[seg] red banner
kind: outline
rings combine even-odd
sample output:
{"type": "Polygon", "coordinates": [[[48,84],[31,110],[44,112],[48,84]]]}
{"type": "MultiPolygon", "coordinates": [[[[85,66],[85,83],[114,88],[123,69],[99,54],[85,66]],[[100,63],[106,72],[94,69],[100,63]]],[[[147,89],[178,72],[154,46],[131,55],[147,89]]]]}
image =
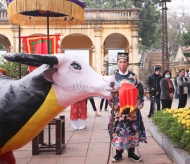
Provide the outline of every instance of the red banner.
{"type": "MultiPolygon", "coordinates": [[[[48,47],[47,40],[47,36],[27,36],[25,37],[21,37],[22,39],[22,43],[24,46],[24,52],[32,54],[48,54],[48,47]]],[[[50,50],[50,54],[53,54],[58,53],[58,47],[59,49],[58,42],[60,39],[60,35],[50,35],[49,38],[49,44],[50,50]]],[[[33,71],[33,70],[37,68],[33,66],[29,66],[29,72],[33,71]]]]}

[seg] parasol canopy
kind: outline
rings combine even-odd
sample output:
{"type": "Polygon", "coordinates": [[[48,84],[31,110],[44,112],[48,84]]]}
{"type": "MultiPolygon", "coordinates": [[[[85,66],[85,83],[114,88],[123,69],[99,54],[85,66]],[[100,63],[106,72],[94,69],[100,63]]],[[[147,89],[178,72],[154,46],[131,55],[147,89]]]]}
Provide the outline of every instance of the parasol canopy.
{"type": "Polygon", "coordinates": [[[6,0],[7,5],[8,19],[11,22],[15,24],[21,25],[47,25],[47,19],[48,17],[49,19],[49,23],[48,25],[53,26],[57,26],[74,25],[83,24],[84,22],[84,5],[81,1],[77,0],[6,0]]]}
{"type": "Polygon", "coordinates": [[[14,24],[17,24],[21,26],[24,25],[46,25],[47,27],[47,36],[48,54],[50,54],[49,35],[49,26],[60,26],[75,25],[82,24],[84,21],[84,5],[81,1],[77,0],[6,0],[8,16],[8,20],[14,24]]]}

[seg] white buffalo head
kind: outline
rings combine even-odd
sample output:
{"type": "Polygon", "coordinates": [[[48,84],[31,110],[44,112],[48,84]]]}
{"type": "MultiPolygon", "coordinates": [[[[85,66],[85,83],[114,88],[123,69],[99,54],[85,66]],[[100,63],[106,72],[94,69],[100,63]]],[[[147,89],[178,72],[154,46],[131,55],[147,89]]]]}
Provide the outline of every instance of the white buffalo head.
{"type": "Polygon", "coordinates": [[[53,67],[58,69],[57,70],[52,76],[52,80],[54,84],[54,86],[59,103],[68,104],[72,104],[73,102],[74,101],[85,98],[89,96],[103,96],[106,98],[110,99],[111,97],[111,90],[112,90],[115,83],[114,77],[110,76],[102,76],[96,72],[88,65],[83,61],[75,56],[68,55],[64,54],[60,54],[55,56],[58,58],[58,64],[53,67]],[[65,100],[65,102],[62,101],[65,100]]]}
{"type": "MultiPolygon", "coordinates": [[[[53,87],[55,91],[56,97],[60,105],[67,107],[75,102],[90,96],[102,96],[108,99],[112,98],[111,97],[111,91],[116,83],[114,77],[110,76],[103,76],[94,71],[91,67],[78,57],[70,55],[65,54],[47,55],[34,55],[21,53],[19,54],[6,54],[5,58],[10,61],[14,61],[30,65],[34,65],[47,64],[52,67],[44,71],[44,75],[47,80],[53,82],[53,87]]],[[[42,66],[37,69],[30,74],[34,75],[38,72],[42,72],[40,70],[44,69],[44,66],[42,66]]]]}

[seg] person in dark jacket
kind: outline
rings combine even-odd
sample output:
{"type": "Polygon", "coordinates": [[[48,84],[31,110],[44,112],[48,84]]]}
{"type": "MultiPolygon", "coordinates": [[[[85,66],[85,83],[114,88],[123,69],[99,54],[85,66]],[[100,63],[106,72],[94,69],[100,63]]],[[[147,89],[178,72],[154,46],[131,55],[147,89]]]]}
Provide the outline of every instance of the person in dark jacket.
{"type": "Polygon", "coordinates": [[[178,99],[179,98],[179,94],[177,82],[177,77],[179,76],[179,72],[176,72],[176,75],[174,79],[175,93],[175,99],[178,99]]]}
{"type": "MultiPolygon", "coordinates": [[[[155,93],[155,98],[157,106],[157,110],[160,110],[160,90],[161,92],[160,87],[160,82],[162,78],[161,74],[160,76],[161,71],[161,67],[155,67],[154,72],[153,74],[148,77],[147,85],[149,90],[150,91],[154,93],[155,93]]],[[[153,111],[151,103],[152,101],[152,95],[150,95],[150,109],[148,117],[150,118],[153,114],[153,111]]]]}
{"type": "MultiPolygon", "coordinates": [[[[185,77],[190,80],[190,74],[189,70],[186,70],[185,73],[185,77]]],[[[188,86],[188,94],[190,97],[190,83],[188,86]]]]}
{"type": "Polygon", "coordinates": [[[163,74],[163,79],[161,79],[160,84],[161,92],[160,97],[162,105],[162,109],[169,108],[171,108],[173,98],[174,94],[174,86],[171,80],[171,72],[169,70],[165,70],[163,74]]]}
{"type": "Polygon", "coordinates": [[[179,72],[179,77],[177,78],[177,82],[179,89],[179,101],[178,108],[184,108],[186,106],[187,102],[188,88],[189,83],[190,85],[190,81],[189,79],[185,77],[185,70],[183,69],[182,68],[179,72]]]}

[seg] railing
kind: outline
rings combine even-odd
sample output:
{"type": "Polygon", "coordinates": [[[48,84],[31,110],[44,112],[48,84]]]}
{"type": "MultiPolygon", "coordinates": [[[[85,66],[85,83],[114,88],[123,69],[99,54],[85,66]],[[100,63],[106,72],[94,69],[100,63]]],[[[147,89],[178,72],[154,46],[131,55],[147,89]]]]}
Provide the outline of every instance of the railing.
{"type": "Polygon", "coordinates": [[[134,9],[85,9],[85,21],[91,21],[95,20],[96,22],[96,20],[109,21],[114,20],[112,21],[118,20],[116,21],[131,20],[139,20],[139,15],[140,9],[136,9],[138,8],[134,9]]]}
{"type": "Polygon", "coordinates": [[[170,62],[170,66],[176,66],[179,65],[177,66],[189,64],[190,66],[190,61],[181,61],[177,62],[170,62]]]}
{"type": "MultiPolygon", "coordinates": [[[[128,20],[132,21],[135,20],[139,20],[139,15],[140,9],[136,8],[132,9],[85,9],[85,15],[84,13],[85,21],[90,21],[124,21],[128,20]]],[[[0,9],[0,22],[8,21],[8,18],[6,9],[0,9]]]]}
{"type": "Polygon", "coordinates": [[[6,9],[0,9],[0,22],[4,21],[8,21],[8,18],[6,9]]]}

